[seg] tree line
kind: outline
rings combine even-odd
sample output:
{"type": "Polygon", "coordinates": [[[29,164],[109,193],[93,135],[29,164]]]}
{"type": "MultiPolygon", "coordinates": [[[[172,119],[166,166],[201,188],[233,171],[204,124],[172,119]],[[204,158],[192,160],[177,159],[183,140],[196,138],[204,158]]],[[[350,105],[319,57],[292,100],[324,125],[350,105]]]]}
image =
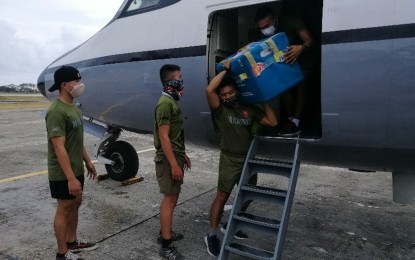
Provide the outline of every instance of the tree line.
{"type": "Polygon", "coordinates": [[[26,93],[37,93],[39,92],[37,87],[35,84],[29,83],[24,83],[19,85],[15,85],[13,84],[0,86],[0,92],[13,93],[13,92],[26,93]]]}

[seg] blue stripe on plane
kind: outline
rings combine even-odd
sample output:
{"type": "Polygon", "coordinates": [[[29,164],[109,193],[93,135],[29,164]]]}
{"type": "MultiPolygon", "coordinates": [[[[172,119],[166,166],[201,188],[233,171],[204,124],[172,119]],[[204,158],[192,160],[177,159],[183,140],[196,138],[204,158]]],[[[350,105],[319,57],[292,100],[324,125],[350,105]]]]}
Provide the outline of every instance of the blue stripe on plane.
{"type": "MultiPolygon", "coordinates": [[[[114,55],[83,60],[75,63],[65,64],[79,68],[91,67],[110,64],[124,63],[142,61],[169,59],[178,58],[191,57],[206,56],[206,45],[201,45],[199,46],[185,47],[159,50],[155,50],[139,52],[114,55]]],[[[47,70],[54,71],[56,67],[52,67],[47,70]]]]}
{"type": "Polygon", "coordinates": [[[330,44],[345,43],[358,42],[371,41],[392,39],[409,38],[415,37],[415,22],[410,24],[395,25],[378,27],[367,28],[348,30],[328,32],[323,33],[322,38],[322,45],[330,44]]]}

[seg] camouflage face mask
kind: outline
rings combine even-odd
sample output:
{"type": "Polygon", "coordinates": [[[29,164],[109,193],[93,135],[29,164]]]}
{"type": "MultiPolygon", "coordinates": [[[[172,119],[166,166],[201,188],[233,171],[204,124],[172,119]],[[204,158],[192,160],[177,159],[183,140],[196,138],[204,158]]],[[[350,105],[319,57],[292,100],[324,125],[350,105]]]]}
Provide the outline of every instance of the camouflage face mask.
{"type": "Polygon", "coordinates": [[[172,79],[174,80],[167,80],[163,82],[163,91],[171,96],[173,99],[178,100],[180,99],[182,92],[184,88],[183,80],[176,80],[172,79]]]}
{"type": "Polygon", "coordinates": [[[167,80],[163,82],[163,86],[165,87],[169,86],[176,90],[181,91],[182,91],[184,87],[183,80],[177,80],[171,79],[173,80],[167,80]]]}

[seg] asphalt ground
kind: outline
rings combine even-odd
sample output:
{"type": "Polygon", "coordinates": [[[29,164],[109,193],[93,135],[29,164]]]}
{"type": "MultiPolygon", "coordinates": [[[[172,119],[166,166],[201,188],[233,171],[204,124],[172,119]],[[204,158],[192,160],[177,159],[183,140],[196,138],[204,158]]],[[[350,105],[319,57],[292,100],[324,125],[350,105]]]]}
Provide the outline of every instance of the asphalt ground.
{"type": "MultiPolygon", "coordinates": [[[[391,174],[387,172],[359,173],[337,168],[301,165],[299,177],[283,253],[282,259],[415,259],[415,206],[392,203],[392,183],[391,174]]],[[[45,108],[0,110],[0,235],[0,259],[54,259],[56,250],[53,223],[56,201],[50,197],[46,168],[47,160],[46,133],[44,121],[45,108]]],[[[152,136],[123,132],[120,138],[132,144],[138,152],[140,167],[138,175],[145,179],[141,182],[126,186],[110,179],[99,181],[86,180],[83,205],[80,210],[79,237],[99,243],[99,248],[94,251],[79,253],[84,259],[159,259],[156,239],[159,231],[158,217],[160,197],[154,171],[152,136]]],[[[219,152],[215,149],[200,147],[187,144],[187,152],[192,161],[192,169],[185,173],[185,180],[173,221],[173,230],[184,233],[184,239],[175,244],[188,259],[213,259],[206,251],[203,238],[208,229],[208,211],[215,194],[219,152]]],[[[247,232],[251,241],[259,246],[272,247],[273,242],[270,238],[247,232]]],[[[268,176],[260,176],[259,183],[279,187],[280,179],[268,176]]],[[[249,210],[267,215],[271,212],[267,205],[253,203],[249,210]]],[[[90,154],[98,138],[85,134],[85,145],[90,154]]],[[[105,174],[105,166],[96,163],[98,174],[105,174]]],[[[226,221],[229,210],[221,221],[226,221]]],[[[230,259],[243,259],[238,256],[230,259]]],[[[229,204],[234,199],[232,194],[229,204]]]]}

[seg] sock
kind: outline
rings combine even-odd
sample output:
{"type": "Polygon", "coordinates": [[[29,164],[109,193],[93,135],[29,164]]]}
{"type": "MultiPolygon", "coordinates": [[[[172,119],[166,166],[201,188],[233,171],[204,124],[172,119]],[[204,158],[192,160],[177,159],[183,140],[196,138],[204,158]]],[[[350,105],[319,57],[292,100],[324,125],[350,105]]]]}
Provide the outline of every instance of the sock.
{"type": "Polygon", "coordinates": [[[65,254],[60,254],[58,253],[57,252],[56,257],[61,258],[65,257],[65,254]]]}
{"type": "Polygon", "coordinates": [[[172,239],[167,239],[169,240],[162,239],[162,247],[165,248],[169,246],[172,242],[172,239]]]}
{"type": "MultiPolygon", "coordinates": [[[[160,237],[162,234],[161,229],[159,232],[160,237]]],[[[173,234],[173,231],[171,229],[171,234],[173,234]]]]}
{"type": "Polygon", "coordinates": [[[298,128],[300,121],[300,119],[294,118],[290,119],[290,121],[296,125],[298,128]]]}
{"type": "Polygon", "coordinates": [[[217,228],[211,228],[209,232],[209,237],[216,236],[217,236],[218,231],[217,228]]]}
{"type": "Polygon", "coordinates": [[[76,244],[76,240],[72,241],[74,242],[67,242],[67,245],[75,245],[76,244]]]}

